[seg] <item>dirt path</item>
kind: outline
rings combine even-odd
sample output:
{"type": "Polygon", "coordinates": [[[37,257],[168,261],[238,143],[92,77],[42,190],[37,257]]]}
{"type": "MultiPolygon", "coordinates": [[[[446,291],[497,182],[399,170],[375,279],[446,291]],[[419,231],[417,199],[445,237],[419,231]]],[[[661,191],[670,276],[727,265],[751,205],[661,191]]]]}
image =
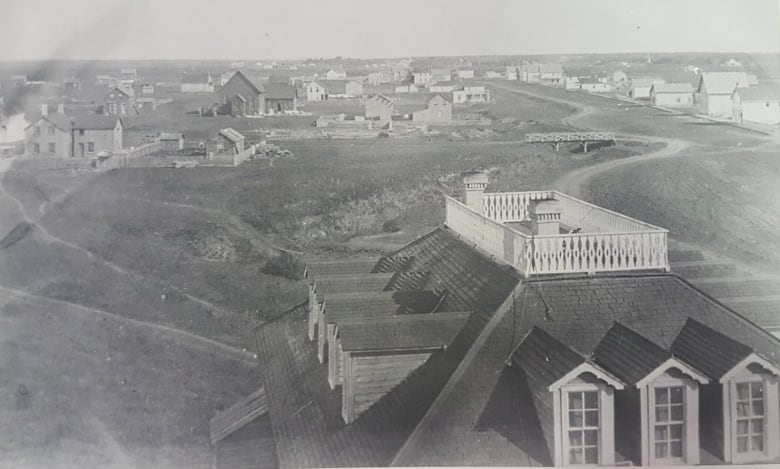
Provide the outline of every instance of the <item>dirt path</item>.
{"type": "Polygon", "coordinates": [[[9,298],[15,297],[26,300],[33,300],[68,308],[74,308],[84,312],[110,318],[116,321],[143,328],[150,328],[164,333],[195,348],[208,352],[218,352],[235,360],[257,363],[257,355],[249,350],[235,347],[179,329],[130,318],[116,314],[63,300],[55,299],[21,290],[0,286],[0,290],[9,298]]]}

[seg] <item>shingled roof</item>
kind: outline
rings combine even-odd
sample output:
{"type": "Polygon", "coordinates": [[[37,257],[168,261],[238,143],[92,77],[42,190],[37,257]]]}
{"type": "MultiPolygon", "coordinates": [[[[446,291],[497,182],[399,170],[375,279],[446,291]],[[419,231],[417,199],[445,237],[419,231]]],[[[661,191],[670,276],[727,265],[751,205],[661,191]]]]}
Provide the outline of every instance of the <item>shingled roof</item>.
{"type": "Polygon", "coordinates": [[[341,346],[344,351],[389,351],[431,349],[447,346],[461,330],[470,316],[470,312],[451,312],[453,313],[415,314],[378,318],[365,318],[341,322],[339,326],[339,335],[341,339],[341,346]]]}
{"type": "Polygon", "coordinates": [[[720,378],[748,356],[753,353],[753,349],[693,319],[688,319],[672,345],[671,349],[673,353],[699,369],[712,379],[716,380],[720,378]]]}

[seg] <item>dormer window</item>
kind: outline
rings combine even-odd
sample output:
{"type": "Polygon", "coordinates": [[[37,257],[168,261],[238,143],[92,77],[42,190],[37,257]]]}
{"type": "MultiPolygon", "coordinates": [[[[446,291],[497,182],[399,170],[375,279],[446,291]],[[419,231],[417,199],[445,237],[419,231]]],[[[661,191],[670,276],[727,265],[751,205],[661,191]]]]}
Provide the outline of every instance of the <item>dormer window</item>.
{"type": "Polygon", "coordinates": [[[762,380],[733,382],[734,400],[734,410],[736,446],[736,452],[740,455],[754,454],[758,456],[763,455],[766,445],[766,424],[765,387],[762,380]]]}
{"type": "Polygon", "coordinates": [[[654,439],[654,460],[659,461],[682,462],[684,454],[683,449],[683,438],[685,426],[685,392],[683,386],[673,386],[669,387],[659,387],[655,388],[653,405],[654,411],[653,431],[654,439]]]}

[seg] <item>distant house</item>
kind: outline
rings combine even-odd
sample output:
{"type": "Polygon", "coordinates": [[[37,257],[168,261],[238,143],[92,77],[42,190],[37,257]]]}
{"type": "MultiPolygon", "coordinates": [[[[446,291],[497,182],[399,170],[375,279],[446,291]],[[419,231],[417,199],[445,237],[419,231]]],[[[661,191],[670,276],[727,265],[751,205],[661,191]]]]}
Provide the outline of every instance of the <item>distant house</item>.
{"type": "Polygon", "coordinates": [[[628,92],[628,97],[634,99],[650,99],[650,90],[654,84],[664,83],[665,80],[658,78],[632,78],[628,92]]]}
{"type": "Polygon", "coordinates": [[[780,87],[776,86],[761,85],[756,87],[744,88],[735,88],[733,95],[733,118],[735,122],[740,123],[748,122],[769,125],[776,125],[780,124],[780,87]]]}
{"type": "Polygon", "coordinates": [[[393,101],[384,95],[376,94],[366,98],[364,103],[366,120],[367,119],[375,122],[374,128],[379,128],[390,127],[392,122],[392,117],[395,110],[395,105],[393,101]]]}
{"type": "Polygon", "coordinates": [[[650,91],[650,97],[652,104],[656,106],[673,108],[676,107],[691,107],[695,105],[693,87],[691,83],[685,82],[683,83],[657,83],[653,85],[650,91]]]}
{"type": "Polygon", "coordinates": [[[312,102],[317,101],[321,101],[325,100],[327,96],[325,88],[322,85],[315,81],[312,81],[306,85],[306,100],[312,102]]]}
{"type": "Polygon", "coordinates": [[[157,99],[149,95],[145,96],[137,97],[135,103],[135,108],[138,114],[151,111],[155,111],[157,108],[157,99]]]}
{"type": "Polygon", "coordinates": [[[711,117],[728,118],[733,118],[733,97],[734,91],[738,88],[748,88],[754,80],[747,74],[743,72],[701,72],[696,92],[696,97],[700,112],[711,117]]]}
{"type": "Polygon", "coordinates": [[[115,116],[88,115],[77,117],[72,117],[65,114],[61,105],[57,113],[49,114],[45,104],[40,117],[32,122],[25,130],[25,152],[27,156],[38,157],[43,156],[55,158],[88,158],[107,153],[112,153],[122,148],[123,144],[123,124],[121,119],[115,116]]]}
{"type": "Polygon", "coordinates": [[[457,89],[452,92],[453,102],[455,104],[465,104],[489,102],[491,98],[490,90],[484,86],[465,86],[457,89]]]}
{"type": "Polygon", "coordinates": [[[528,83],[537,83],[556,86],[564,85],[564,73],[562,65],[558,63],[550,63],[546,64],[526,64],[521,67],[521,71],[522,75],[520,79],[528,83]]]}
{"type": "Polygon", "coordinates": [[[444,124],[452,122],[452,101],[441,94],[437,94],[428,99],[425,110],[415,111],[412,115],[412,121],[429,124],[444,124]]]}
{"type": "Polygon", "coordinates": [[[180,92],[184,93],[211,93],[215,91],[214,82],[210,73],[204,72],[206,73],[186,73],[182,76],[180,92]]]}
{"type": "Polygon", "coordinates": [[[457,75],[457,79],[473,79],[475,75],[473,69],[460,69],[456,71],[457,75]]]}
{"type": "Polygon", "coordinates": [[[79,78],[75,76],[71,76],[63,79],[62,84],[63,90],[81,90],[82,86],[81,87],[81,82],[79,78]]]}
{"type": "Polygon", "coordinates": [[[429,84],[428,88],[431,93],[451,93],[460,86],[460,82],[452,81],[439,81],[437,82],[433,82],[429,84]]]}
{"type": "Polygon", "coordinates": [[[211,154],[237,154],[244,151],[245,137],[233,128],[226,128],[220,130],[214,139],[206,143],[206,151],[211,154]]]}
{"type": "Polygon", "coordinates": [[[731,58],[723,64],[725,65],[723,66],[729,67],[738,68],[743,66],[742,63],[737,60],[733,58],[731,58]]]}
{"type": "Polygon", "coordinates": [[[374,86],[378,86],[382,84],[389,83],[393,81],[393,77],[390,73],[382,71],[377,72],[372,72],[368,74],[367,79],[367,84],[374,86]]]}
{"type": "Polygon", "coordinates": [[[499,72],[491,70],[489,70],[485,72],[484,77],[490,79],[501,78],[503,75],[499,72]]]}
{"type": "Polygon", "coordinates": [[[183,133],[167,133],[166,132],[158,134],[156,140],[162,144],[162,150],[169,152],[177,152],[183,149],[184,143],[183,133]]]}
{"type": "Polygon", "coordinates": [[[580,78],[576,76],[566,76],[565,79],[564,84],[564,88],[567,90],[579,90],[581,85],[580,84],[580,78]]]}
{"type": "Polygon", "coordinates": [[[412,75],[413,83],[415,85],[423,87],[427,85],[432,79],[432,74],[428,71],[414,71],[412,75]]]}
{"type": "Polygon", "coordinates": [[[351,80],[321,80],[317,82],[325,89],[325,95],[326,99],[339,98],[352,98],[362,96],[363,92],[363,85],[357,81],[351,80]]]}
{"type": "Polygon", "coordinates": [[[342,68],[338,67],[336,68],[332,68],[328,70],[325,74],[326,80],[346,80],[347,76],[346,71],[342,68]]]}
{"type": "Polygon", "coordinates": [[[136,106],[136,98],[134,90],[132,88],[124,86],[112,88],[107,94],[103,108],[103,114],[108,115],[113,115],[124,116],[138,113],[136,106]]]}
{"type": "Polygon", "coordinates": [[[417,85],[411,84],[409,85],[404,85],[396,86],[394,90],[395,93],[400,94],[411,93],[415,93],[419,92],[419,89],[417,85]]]}
{"type": "Polygon", "coordinates": [[[597,79],[589,78],[579,79],[580,90],[593,93],[609,93],[612,89],[610,85],[604,82],[597,79]]]}
{"type": "Polygon", "coordinates": [[[30,123],[24,118],[24,113],[20,113],[11,115],[6,115],[2,109],[2,104],[0,101],[0,144],[13,143],[23,141],[25,137],[25,129],[30,123]]]}
{"type": "Polygon", "coordinates": [[[137,72],[135,68],[122,68],[120,72],[120,79],[121,83],[123,83],[131,85],[136,83],[138,79],[137,72]]]}
{"type": "Polygon", "coordinates": [[[265,107],[267,111],[279,113],[296,110],[297,106],[297,98],[296,89],[292,84],[270,83],[265,86],[265,107]]]}
{"type": "Polygon", "coordinates": [[[155,89],[154,85],[150,83],[146,83],[146,84],[141,85],[140,90],[142,95],[153,95],[155,91],[155,89]]]}
{"type": "Polygon", "coordinates": [[[452,69],[444,67],[439,68],[431,68],[430,73],[431,76],[430,81],[448,81],[452,80],[452,69]]]}
{"type": "Polygon", "coordinates": [[[629,80],[627,75],[624,71],[620,70],[616,70],[618,71],[613,72],[611,78],[612,83],[616,85],[619,85],[629,80]]]}
{"type": "Polygon", "coordinates": [[[96,75],[96,84],[99,86],[115,87],[119,85],[120,80],[118,78],[112,77],[108,75],[96,75]]]}
{"type": "Polygon", "coordinates": [[[236,116],[257,115],[263,114],[265,110],[265,90],[264,85],[257,80],[250,79],[242,71],[237,70],[224,86],[218,91],[223,103],[227,109],[230,115],[236,116]]]}

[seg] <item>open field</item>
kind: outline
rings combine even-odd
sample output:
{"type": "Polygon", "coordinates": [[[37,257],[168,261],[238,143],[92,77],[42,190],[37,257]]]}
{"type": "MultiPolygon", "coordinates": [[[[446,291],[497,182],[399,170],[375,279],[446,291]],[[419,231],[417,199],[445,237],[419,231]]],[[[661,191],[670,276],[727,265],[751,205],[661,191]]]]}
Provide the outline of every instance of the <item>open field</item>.
{"type": "Polygon", "coordinates": [[[208,420],[216,410],[225,408],[256,388],[259,377],[258,368],[229,356],[190,346],[168,333],[99,315],[90,310],[17,294],[3,288],[0,292],[0,370],[0,392],[5,398],[0,401],[0,429],[4,436],[0,441],[0,468],[124,468],[133,467],[156,468],[184,467],[205,469],[211,467],[211,446],[208,437],[208,420]]]}

